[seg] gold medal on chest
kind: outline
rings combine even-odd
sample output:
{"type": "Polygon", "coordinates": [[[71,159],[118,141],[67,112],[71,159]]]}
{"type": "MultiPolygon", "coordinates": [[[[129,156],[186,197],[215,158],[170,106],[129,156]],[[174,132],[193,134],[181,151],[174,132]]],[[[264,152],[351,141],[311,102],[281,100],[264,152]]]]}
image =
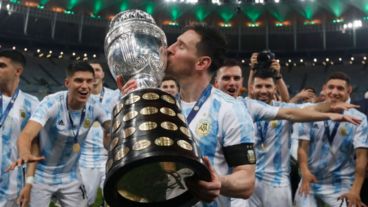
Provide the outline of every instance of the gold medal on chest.
{"type": "Polygon", "coordinates": [[[84,126],[83,124],[84,128],[88,128],[90,126],[91,122],[89,119],[86,119],[84,122],[84,126]]]}
{"type": "Polygon", "coordinates": [[[78,153],[80,152],[80,144],[78,143],[74,143],[72,148],[73,150],[73,152],[78,153]]]}

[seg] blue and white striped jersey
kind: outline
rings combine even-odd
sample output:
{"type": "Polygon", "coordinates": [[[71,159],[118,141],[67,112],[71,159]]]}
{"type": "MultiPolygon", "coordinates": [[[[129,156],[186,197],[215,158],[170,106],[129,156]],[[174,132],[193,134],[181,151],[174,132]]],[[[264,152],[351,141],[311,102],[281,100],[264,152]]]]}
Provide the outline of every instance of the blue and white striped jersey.
{"type": "MultiPolygon", "coordinates": [[[[33,96],[23,92],[20,89],[18,96],[3,125],[0,129],[0,133],[1,137],[0,142],[0,152],[1,156],[0,167],[0,200],[5,199],[12,199],[16,198],[22,186],[23,180],[23,176],[20,168],[16,168],[15,170],[6,173],[5,170],[10,166],[11,162],[15,161],[18,156],[18,152],[16,142],[19,136],[21,131],[25,126],[33,111],[37,106],[39,102],[37,98],[33,96]]],[[[2,115],[3,114],[10,101],[11,98],[3,95],[3,111],[0,111],[2,115]]]]}
{"type": "MultiPolygon", "coordinates": [[[[219,175],[226,175],[230,173],[232,169],[227,163],[223,153],[223,147],[235,145],[242,143],[254,143],[254,131],[252,121],[248,112],[242,104],[241,102],[213,87],[211,93],[189,126],[199,144],[202,155],[208,157],[213,167],[219,175]]],[[[220,196],[216,201],[209,203],[205,203],[197,204],[200,206],[221,206],[225,207],[230,206],[230,198],[228,197],[220,196]]],[[[187,118],[195,103],[188,103],[181,101],[182,111],[187,118]]]]}
{"type": "Polygon", "coordinates": [[[362,113],[355,109],[351,109],[344,111],[344,113],[358,118],[362,120],[361,124],[357,126],[346,122],[341,122],[338,126],[336,134],[330,144],[326,130],[328,126],[331,135],[336,122],[329,120],[325,122],[324,121],[304,123],[301,124],[299,130],[299,140],[309,140],[308,161],[308,166],[311,172],[317,179],[317,183],[312,184],[312,189],[323,192],[324,188],[320,185],[333,185],[335,192],[339,192],[339,187],[343,185],[351,185],[354,179],[355,171],[355,149],[360,148],[368,148],[368,135],[367,117],[362,113]]]}
{"type": "Polygon", "coordinates": [[[31,120],[40,123],[43,127],[40,133],[40,147],[41,155],[46,158],[38,163],[35,175],[35,182],[53,185],[54,184],[58,184],[67,183],[79,178],[78,161],[80,153],[73,151],[74,137],[77,132],[77,129],[80,128],[79,132],[78,141],[80,145],[83,145],[88,132],[95,120],[97,120],[101,123],[111,119],[97,100],[92,98],[89,98],[86,104],[86,112],[84,120],[80,127],[80,121],[82,110],[68,112],[66,105],[66,101],[67,91],[62,91],[47,96],[42,100],[39,106],[32,115],[31,120]],[[73,127],[69,118],[69,113],[72,120],[75,126],[73,127]]]}
{"type": "Polygon", "coordinates": [[[276,120],[268,121],[271,119],[275,118],[277,113],[280,108],[291,108],[302,107],[300,105],[272,101],[272,106],[262,102],[252,100],[245,98],[244,102],[249,110],[255,122],[256,134],[256,144],[255,146],[257,158],[256,169],[256,179],[262,181],[274,186],[289,186],[290,159],[289,154],[292,122],[285,120],[276,120]]]}
{"type": "MultiPolygon", "coordinates": [[[[95,168],[104,168],[107,158],[107,151],[103,145],[103,129],[99,122],[95,121],[92,126],[87,135],[86,139],[84,143],[81,147],[81,153],[79,161],[79,165],[82,167],[95,168]]],[[[110,117],[113,109],[110,107],[116,104],[115,91],[108,88],[104,87],[104,91],[103,94],[95,95],[91,95],[90,99],[91,98],[95,99],[100,102],[102,106],[110,117]]]]}

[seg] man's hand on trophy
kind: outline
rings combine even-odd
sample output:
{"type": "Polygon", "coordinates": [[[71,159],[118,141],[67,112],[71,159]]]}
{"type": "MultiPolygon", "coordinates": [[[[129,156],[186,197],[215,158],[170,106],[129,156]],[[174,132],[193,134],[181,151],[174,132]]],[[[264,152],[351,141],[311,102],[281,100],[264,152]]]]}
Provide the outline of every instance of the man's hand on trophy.
{"type": "Polygon", "coordinates": [[[117,85],[120,90],[123,96],[124,95],[125,95],[131,91],[136,89],[137,87],[137,81],[135,80],[130,80],[126,83],[124,83],[123,77],[120,75],[118,75],[116,79],[117,85]]]}
{"type": "Polygon", "coordinates": [[[203,160],[209,171],[211,175],[211,180],[209,181],[198,180],[194,181],[195,180],[186,180],[187,187],[189,188],[190,192],[192,192],[194,196],[198,198],[199,200],[207,202],[211,202],[215,199],[220,195],[221,183],[219,177],[215,171],[212,167],[208,158],[204,156],[203,160]]]}

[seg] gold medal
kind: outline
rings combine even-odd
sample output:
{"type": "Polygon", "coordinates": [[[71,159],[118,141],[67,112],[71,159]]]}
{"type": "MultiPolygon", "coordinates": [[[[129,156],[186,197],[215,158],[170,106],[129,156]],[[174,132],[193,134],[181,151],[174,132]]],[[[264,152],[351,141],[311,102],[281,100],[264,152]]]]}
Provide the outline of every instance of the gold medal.
{"type": "Polygon", "coordinates": [[[73,152],[78,153],[80,152],[80,144],[78,143],[74,143],[72,147],[73,151],[73,152]]]}
{"type": "Polygon", "coordinates": [[[176,131],[178,129],[177,125],[171,122],[167,121],[163,122],[162,121],[161,126],[162,128],[168,130],[172,131],[176,131]]]}
{"type": "Polygon", "coordinates": [[[84,122],[83,128],[84,127],[85,128],[89,128],[89,127],[91,123],[92,122],[88,119],[87,118],[84,122]]]}

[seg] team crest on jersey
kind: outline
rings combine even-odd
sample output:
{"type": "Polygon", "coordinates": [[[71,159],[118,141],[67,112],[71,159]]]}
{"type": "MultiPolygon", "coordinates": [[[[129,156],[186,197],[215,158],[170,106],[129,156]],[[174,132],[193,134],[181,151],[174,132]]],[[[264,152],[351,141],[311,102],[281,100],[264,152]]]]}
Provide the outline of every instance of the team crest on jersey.
{"type": "Polygon", "coordinates": [[[84,126],[83,124],[84,128],[89,128],[90,124],[91,126],[91,121],[88,119],[87,118],[84,122],[84,126]]]}
{"type": "Polygon", "coordinates": [[[20,116],[22,119],[26,118],[26,112],[24,110],[20,110],[20,116]]]}
{"type": "Polygon", "coordinates": [[[209,120],[200,120],[198,124],[197,125],[196,130],[196,134],[197,134],[201,137],[206,136],[208,135],[211,129],[211,124],[209,120]]]}
{"type": "Polygon", "coordinates": [[[271,128],[273,128],[273,129],[277,127],[278,123],[276,120],[274,120],[270,122],[271,128]]]}
{"type": "Polygon", "coordinates": [[[98,121],[96,121],[93,123],[93,127],[96,128],[100,127],[100,125],[98,121]]]}
{"type": "Polygon", "coordinates": [[[64,120],[59,120],[57,124],[61,126],[64,126],[65,125],[63,121],[64,120]]]}
{"type": "Polygon", "coordinates": [[[340,135],[342,136],[346,136],[347,134],[347,129],[345,127],[341,127],[340,130],[340,135]]]}

